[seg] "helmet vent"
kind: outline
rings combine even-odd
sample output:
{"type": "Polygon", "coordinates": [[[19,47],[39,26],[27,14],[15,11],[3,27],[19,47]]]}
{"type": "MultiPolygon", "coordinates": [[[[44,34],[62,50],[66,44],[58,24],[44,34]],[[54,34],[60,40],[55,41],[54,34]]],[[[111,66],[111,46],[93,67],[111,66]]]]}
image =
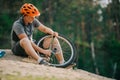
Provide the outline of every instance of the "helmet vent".
{"type": "Polygon", "coordinates": [[[34,11],[37,11],[35,8],[34,11]]]}
{"type": "Polygon", "coordinates": [[[35,14],[35,12],[31,12],[34,14],[35,14]]]}
{"type": "Polygon", "coordinates": [[[29,5],[32,7],[33,7],[33,5],[29,5]]]}
{"type": "Polygon", "coordinates": [[[25,12],[28,14],[30,14],[30,12],[25,12]]]}
{"type": "Polygon", "coordinates": [[[26,11],[28,11],[28,9],[23,9],[26,11]]]}
{"type": "Polygon", "coordinates": [[[29,6],[27,7],[30,9],[31,9],[29,6]]]}
{"type": "Polygon", "coordinates": [[[26,8],[24,5],[23,8],[26,8]]]}

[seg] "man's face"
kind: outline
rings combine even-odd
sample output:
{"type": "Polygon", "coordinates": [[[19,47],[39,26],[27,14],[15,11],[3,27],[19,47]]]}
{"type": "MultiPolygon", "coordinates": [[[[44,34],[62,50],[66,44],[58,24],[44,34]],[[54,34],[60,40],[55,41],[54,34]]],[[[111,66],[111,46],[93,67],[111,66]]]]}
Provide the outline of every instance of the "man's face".
{"type": "Polygon", "coordinates": [[[32,23],[35,17],[27,16],[26,15],[28,23],[32,23]]]}

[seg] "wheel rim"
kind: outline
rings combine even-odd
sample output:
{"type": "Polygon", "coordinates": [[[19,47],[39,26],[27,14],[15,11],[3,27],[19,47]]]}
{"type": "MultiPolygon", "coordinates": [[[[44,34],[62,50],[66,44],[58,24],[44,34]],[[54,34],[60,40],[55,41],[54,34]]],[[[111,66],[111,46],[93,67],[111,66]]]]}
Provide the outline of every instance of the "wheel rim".
{"type": "MultiPolygon", "coordinates": [[[[70,42],[68,40],[61,36],[58,36],[58,39],[61,46],[63,52],[63,56],[65,60],[65,63],[61,64],[59,64],[54,54],[51,55],[50,60],[51,65],[61,67],[59,66],[64,66],[68,64],[73,61],[74,51],[74,49],[70,42]]],[[[38,41],[37,45],[39,46],[40,44],[45,38],[50,37],[50,35],[46,35],[48,36],[45,36],[38,41]]]]}

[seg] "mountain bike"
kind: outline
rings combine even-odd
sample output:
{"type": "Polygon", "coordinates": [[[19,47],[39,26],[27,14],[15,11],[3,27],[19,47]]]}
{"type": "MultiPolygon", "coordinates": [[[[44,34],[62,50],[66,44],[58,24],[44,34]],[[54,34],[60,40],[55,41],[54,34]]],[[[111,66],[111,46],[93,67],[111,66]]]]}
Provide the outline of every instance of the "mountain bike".
{"type": "MultiPolygon", "coordinates": [[[[49,48],[52,52],[51,56],[50,57],[49,63],[54,66],[56,67],[60,67],[64,68],[69,66],[73,64],[75,64],[76,57],[77,53],[76,55],[76,50],[74,46],[71,41],[64,36],[63,35],[59,35],[57,38],[59,42],[62,49],[64,60],[65,58],[65,62],[61,64],[59,64],[57,59],[56,58],[55,53],[55,49],[52,49],[51,47],[52,43],[53,45],[54,37],[52,37],[49,47],[49,48]]],[[[38,40],[37,45],[40,47],[43,42],[46,38],[50,37],[52,35],[46,35],[44,36],[38,40]]]]}

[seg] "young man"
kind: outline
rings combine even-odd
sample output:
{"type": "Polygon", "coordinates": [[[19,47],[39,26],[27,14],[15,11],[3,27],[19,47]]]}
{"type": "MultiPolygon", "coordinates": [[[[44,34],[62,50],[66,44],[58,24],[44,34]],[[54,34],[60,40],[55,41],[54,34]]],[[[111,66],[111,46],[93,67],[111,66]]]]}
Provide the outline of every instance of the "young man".
{"type": "MultiPolygon", "coordinates": [[[[19,19],[15,21],[12,27],[11,39],[12,45],[12,50],[13,54],[17,55],[18,56],[29,56],[33,57],[36,61],[38,61],[39,64],[42,64],[49,65],[49,63],[45,61],[42,57],[38,56],[39,55],[35,52],[37,51],[46,55],[46,56],[50,56],[51,54],[51,50],[46,50],[37,46],[32,40],[32,34],[34,30],[34,28],[36,28],[42,32],[55,36],[56,38],[55,37],[53,48],[56,48],[60,51],[56,51],[56,57],[61,65],[61,63],[64,63],[64,59],[62,53],[61,47],[60,47],[58,39],[57,41],[58,33],[53,31],[53,30],[45,26],[41,23],[34,17],[36,17],[40,15],[40,13],[36,7],[32,4],[28,3],[26,3],[20,8],[20,12],[23,16],[19,18],[19,19]]],[[[48,48],[49,42],[50,44],[50,39],[46,39],[48,40],[45,40],[43,47],[46,48],[48,48]]]]}

